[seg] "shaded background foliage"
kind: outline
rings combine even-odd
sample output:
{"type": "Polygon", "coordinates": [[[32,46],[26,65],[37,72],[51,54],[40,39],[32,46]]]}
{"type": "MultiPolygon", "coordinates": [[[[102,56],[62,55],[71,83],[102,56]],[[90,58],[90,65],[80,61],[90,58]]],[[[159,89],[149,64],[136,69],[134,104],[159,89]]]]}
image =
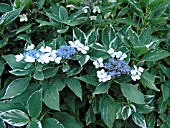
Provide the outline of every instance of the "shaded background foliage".
{"type": "Polygon", "coordinates": [[[0,4],[0,52],[1,56],[0,61],[0,73],[1,77],[0,82],[0,111],[1,115],[0,124],[1,128],[25,127],[30,128],[39,128],[42,123],[42,128],[54,128],[58,127],[65,128],[75,128],[88,127],[92,128],[99,127],[119,128],[124,127],[134,128],[139,127],[143,127],[153,128],[157,127],[166,128],[170,127],[170,67],[170,4],[170,0],[102,0],[104,1],[80,0],[22,0],[2,0],[0,4]],[[54,64],[42,65],[37,63],[33,65],[16,62],[14,55],[24,52],[24,47],[32,43],[39,47],[45,45],[52,47],[53,49],[57,49],[62,45],[66,44],[69,41],[74,39],[79,39],[90,47],[89,56],[79,55],[59,66],[54,64]],[[126,60],[131,66],[135,65],[142,66],[145,70],[142,74],[141,78],[138,82],[131,81],[130,77],[126,76],[119,77],[114,80],[104,83],[99,83],[96,76],[96,70],[90,61],[86,62],[87,58],[91,60],[101,57],[107,59],[108,55],[102,50],[108,50],[110,46],[116,50],[120,50],[128,54],[126,60]],[[28,22],[20,22],[19,15],[27,14],[28,22]],[[101,9],[101,13],[92,13],[93,6],[97,6],[101,9]],[[76,8],[72,10],[66,6],[72,3],[76,8]],[[87,14],[82,10],[85,5],[89,7],[87,14]],[[96,20],[90,20],[91,16],[96,16],[96,20]]]}

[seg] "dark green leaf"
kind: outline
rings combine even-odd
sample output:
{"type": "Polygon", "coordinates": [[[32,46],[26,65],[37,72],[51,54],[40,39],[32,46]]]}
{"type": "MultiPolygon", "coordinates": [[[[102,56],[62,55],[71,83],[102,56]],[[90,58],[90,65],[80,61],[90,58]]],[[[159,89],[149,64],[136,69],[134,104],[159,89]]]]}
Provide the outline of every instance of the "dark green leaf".
{"type": "Polygon", "coordinates": [[[62,91],[66,85],[65,80],[66,79],[64,75],[60,74],[59,74],[55,75],[55,76],[51,78],[50,83],[54,85],[58,88],[58,91],[62,91]]]}
{"type": "Polygon", "coordinates": [[[39,117],[42,110],[42,90],[37,90],[39,91],[34,92],[29,98],[27,101],[27,107],[29,115],[33,118],[35,118],[39,117]]]}
{"type": "Polygon", "coordinates": [[[0,115],[3,121],[4,121],[13,126],[18,126],[18,127],[26,125],[29,121],[29,119],[28,115],[24,112],[20,110],[14,109],[0,113],[0,115]]]}
{"type": "Polygon", "coordinates": [[[82,92],[81,85],[78,79],[72,78],[67,78],[66,81],[67,86],[74,92],[76,96],[78,96],[82,101],[82,92]]]}
{"type": "Polygon", "coordinates": [[[42,72],[43,71],[38,71],[36,69],[33,75],[34,79],[39,80],[44,80],[44,76],[42,72]]]}
{"type": "Polygon", "coordinates": [[[58,71],[59,67],[47,67],[49,68],[45,68],[43,71],[44,78],[47,79],[55,75],[58,71]]]}
{"type": "Polygon", "coordinates": [[[76,120],[76,118],[72,116],[65,112],[56,112],[54,116],[64,127],[65,128],[83,128],[83,125],[80,121],[76,120]]]}
{"type": "Polygon", "coordinates": [[[31,123],[30,121],[26,128],[42,128],[42,125],[40,121],[36,120],[32,120],[31,123]]]}
{"type": "Polygon", "coordinates": [[[106,94],[104,94],[100,100],[99,106],[99,110],[101,114],[101,117],[105,124],[110,128],[112,128],[113,124],[113,123],[115,120],[116,119],[117,105],[114,100],[110,95],[106,94]]]}
{"type": "Polygon", "coordinates": [[[59,98],[60,100],[59,95],[58,88],[54,85],[49,85],[51,84],[47,85],[46,86],[44,89],[44,93],[43,100],[46,105],[50,108],[54,110],[60,110],[60,107],[59,98]]]}
{"type": "Polygon", "coordinates": [[[8,38],[4,38],[3,40],[0,40],[0,48],[2,48],[8,44],[8,38]]]}
{"type": "Polygon", "coordinates": [[[42,124],[43,128],[65,128],[57,119],[51,118],[46,118],[42,120],[42,124]]]}
{"type": "Polygon", "coordinates": [[[19,15],[23,9],[23,7],[21,7],[21,8],[13,10],[14,11],[9,12],[8,16],[4,22],[4,25],[7,25],[15,20],[19,15]]]}
{"type": "Polygon", "coordinates": [[[106,93],[110,87],[110,84],[106,82],[107,83],[102,83],[98,85],[93,93],[93,95],[98,94],[106,93]]]}
{"type": "Polygon", "coordinates": [[[109,26],[106,26],[102,32],[102,42],[105,49],[106,50],[108,50],[111,46],[112,42],[116,39],[115,31],[112,25],[107,25],[109,26]]]}
{"type": "Polygon", "coordinates": [[[17,34],[21,32],[23,32],[30,28],[31,28],[32,24],[27,24],[23,26],[22,26],[19,28],[18,29],[16,33],[17,34]]]}
{"type": "Polygon", "coordinates": [[[5,55],[1,57],[5,59],[5,60],[12,69],[24,69],[24,68],[26,65],[26,63],[17,62],[15,57],[16,56],[12,55],[8,54],[10,55],[5,55]]]}
{"type": "Polygon", "coordinates": [[[12,7],[9,5],[4,3],[0,3],[0,12],[8,12],[12,10],[12,7]]]}
{"type": "Polygon", "coordinates": [[[165,102],[170,96],[170,87],[168,85],[164,84],[161,85],[161,89],[163,96],[163,102],[165,102]]]}
{"type": "Polygon", "coordinates": [[[80,62],[81,67],[87,63],[89,61],[90,57],[89,55],[82,55],[79,59],[78,57],[79,64],[80,62]]]}
{"type": "Polygon", "coordinates": [[[6,128],[5,124],[1,118],[0,121],[0,128],[6,128]]]}
{"type": "Polygon", "coordinates": [[[30,81],[30,77],[25,77],[27,78],[20,78],[13,81],[9,84],[7,88],[4,96],[3,99],[13,98],[14,97],[21,94],[27,87],[28,86],[30,81]]]}
{"type": "Polygon", "coordinates": [[[167,57],[170,56],[170,53],[167,51],[162,49],[159,49],[146,53],[142,59],[142,60],[149,61],[156,61],[167,57]]]}
{"type": "Polygon", "coordinates": [[[45,0],[38,0],[38,4],[37,9],[38,9],[42,8],[43,4],[44,6],[45,0]]]}
{"type": "Polygon", "coordinates": [[[151,27],[150,26],[146,28],[142,31],[142,32],[139,37],[140,42],[144,45],[146,45],[150,43],[151,35],[151,27]]]}
{"type": "Polygon", "coordinates": [[[33,69],[27,70],[17,69],[13,69],[15,70],[8,71],[12,74],[18,76],[23,76],[31,74],[33,71],[33,69]]]}
{"type": "Polygon", "coordinates": [[[80,40],[81,43],[85,43],[86,36],[84,32],[78,28],[76,26],[73,30],[73,37],[78,40],[80,40]]]}
{"type": "Polygon", "coordinates": [[[88,34],[86,39],[85,42],[86,45],[90,45],[96,43],[97,39],[97,33],[95,29],[92,29],[89,34],[88,34]]]}
{"type": "Polygon", "coordinates": [[[121,90],[123,94],[126,98],[132,102],[136,103],[137,104],[144,104],[144,95],[139,91],[135,85],[123,83],[122,85],[121,83],[121,90]]]}
{"type": "Polygon", "coordinates": [[[77,77],[73,77],[80,80],[91,85],[98,86],[96,85],[100,85],[99,84],[97,76],[92,74],[93,75],[88,75],[77,77]]]}
{"type": "Polygon", "coordinates": [[[152,89],[156,91],[161,91],[156,87],[155,83],[155,79],[154,76],[145,70],[142,74],[140,81],[141,84],[148,87],[148,88],[152,89]]]}

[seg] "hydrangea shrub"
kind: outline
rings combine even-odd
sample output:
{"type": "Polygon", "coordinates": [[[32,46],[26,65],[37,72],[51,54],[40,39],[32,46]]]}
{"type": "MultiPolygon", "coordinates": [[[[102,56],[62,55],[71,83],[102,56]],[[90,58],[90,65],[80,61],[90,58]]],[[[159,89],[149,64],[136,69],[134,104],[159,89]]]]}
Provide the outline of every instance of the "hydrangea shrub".
{"type": "Polygon", "coordinates": [[[24,128],[81,128],[85,127],[94,128],[121,128],[125,127],[130,128],[153,128],[157,127],[166,128],[170,128],[170,34],[170,21],[169,17],[170,11],[170,0],[98,0],[96,1],[90,0],[3,0],[0,4],[0,52],[1,56],[0,61],[0,128],[13,128],[17,127],[24,128]]]}

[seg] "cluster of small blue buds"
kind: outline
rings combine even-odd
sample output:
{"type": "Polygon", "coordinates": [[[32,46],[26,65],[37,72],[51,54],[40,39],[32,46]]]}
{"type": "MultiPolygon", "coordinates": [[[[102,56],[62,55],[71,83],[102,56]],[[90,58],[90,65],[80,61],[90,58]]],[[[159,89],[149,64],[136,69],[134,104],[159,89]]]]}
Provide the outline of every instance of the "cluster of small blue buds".
{"type": "Polygon", "coordinates": [[[75,48],[70,46],[64,45],[62,47],[61,45],[59,49],[58,49],[56,54],[57,56],[62,58],[63,59],[70,59],[71,55],[72,56],[77,52],[75,48]]]}
{"type": "Polygon", "coordinates": [[[122,74],[130,74],[131,69],[129,65],[123,60],[111,58],[109,58],[108,62],[105,62],[104,64],[104,68],[109,76],[110,74],[112,78],[114,78],[121,75],[122,74]]]}

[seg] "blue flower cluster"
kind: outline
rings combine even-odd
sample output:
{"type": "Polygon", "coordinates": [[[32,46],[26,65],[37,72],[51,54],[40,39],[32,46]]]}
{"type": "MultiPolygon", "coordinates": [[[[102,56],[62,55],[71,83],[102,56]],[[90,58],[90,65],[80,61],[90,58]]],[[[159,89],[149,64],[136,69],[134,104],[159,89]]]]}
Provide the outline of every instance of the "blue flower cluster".
{"type": "Polygon", "coordinates": [[[131,69],[129,65],[123,60],[111,58],[107,61],[109,62],[105,62],[104,65],[105,66],[103,66],[109,76],[110,74],[112,78],[114,78],[121,75],[122,74],[130,74],[131,69]]]}
{"type": "Polygon", "coordinates": [[[27,45],[26,51],[22,54],[14,56],[16,57],[16,61],[18,62],[22,60],[24,60],[26,62],[35,63],[33,62],[37,61],[43,64],[46,63],[46,64],[50,62],[55,62],[59,64],[62,59],[70,59],[70,57],[77,53],[77,50],[73,47],[66,45],[61,46],[60,48],[56,50],[52,50],[52,48],[48,46],[44,47],[43,45],[39,50],[33,48],[36,47],[32,44],[28,46],[27,45]]]}
{"type": "Polygon", "coordinates": [[[62,46],[58,49],[56,54],[57,56],[62,58],[63,59],[68,59],[77,52],[75,48],[70,46],[64,45],[62,46]]]}

